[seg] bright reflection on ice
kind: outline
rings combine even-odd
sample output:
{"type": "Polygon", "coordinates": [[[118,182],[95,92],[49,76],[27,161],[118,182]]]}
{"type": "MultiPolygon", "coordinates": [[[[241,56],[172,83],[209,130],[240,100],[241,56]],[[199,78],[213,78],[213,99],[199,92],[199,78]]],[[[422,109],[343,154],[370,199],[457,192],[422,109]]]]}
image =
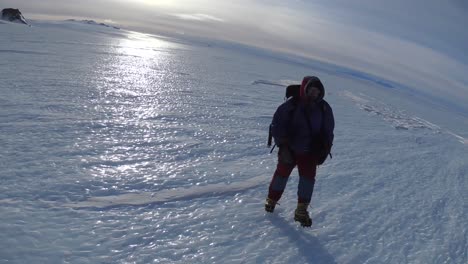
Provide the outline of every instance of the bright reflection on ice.
{"type": "Polygon", "coordinates": [[[119,45],[118,50],[121,54],[128,55],[137,56],[147,60],[155,56],[157,51],[166,49],[174,47],[175,44],[168,42],[162,40],[157,38],[150,35],[145,34],[136,32],[131,32],[126,39],[121,39],[119,45]]]}
{"type": "Polygon", "coordinates": [[[174,164],[166,163],[155,165],[155,158],[163,140],[169,143],[170,139],[177,130],[171,129],[164,129],[174,125],[169,122],[155,120],[177,104],[172,90],[175,77],[173,68],[176,61],[173,54],[173,49],[181,49],[181,45],[168,42],[150,35],[132,32],[124,38],[119,38],[116,43],[112,43],[109,47],[97,68],[96,77],[98,95],[95,99],[95,109],[98,114],[96,128],[90,136],[89,144],[100,146],[98,159],[86,161],[91,174],[97,177],[113,178],[118,181],[124,179],[145,182],[156,176],[159,170],[174,173],[177,169],[174,164]]]}
{"type": "Polygon", "coordinates": [[[112,76],[107,79],[108,83],[104,84],[113,84],[107,92],[113,92],[134,97],[144,95],[150,90],[157,89],[161,87],[160,83],[161,79],[156,77],[161,75],[161,71],[166,71],[170,58],[170,49],[175,47],[175,44],[170,43],[145,34],[133,32],[125,38],[119,39],[112,53],[117,55],[111,59],[112,76]]]}

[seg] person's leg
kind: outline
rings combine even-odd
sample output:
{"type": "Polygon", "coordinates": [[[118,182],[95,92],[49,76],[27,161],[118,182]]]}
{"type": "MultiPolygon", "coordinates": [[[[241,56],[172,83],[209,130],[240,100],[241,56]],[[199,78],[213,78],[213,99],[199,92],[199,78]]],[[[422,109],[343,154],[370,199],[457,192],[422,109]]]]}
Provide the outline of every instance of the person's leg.
{"type": "Polygon", "coordinates": [[[298,155],[296,159],[299,173],[298,196],[298,202],[294,217],[295,221],[300,222],[302,226],[306,227],[310,227],[312,224],[312,220],[309,216],[307,209],[310,203],[315,183],[315,179],[317,163],[317,159],[313,156],[305,154],[303,155],[298,155]]]}
{"type": "Polygon", "coordinates": [[[313,155],[307,154],[297,155],[297,163],[299,175],[298,194],[297,192],[298,198],[298,203],[304,203],[309,204],[313,193],[315,182],[316,171],[317,163],[317,159],[313,155]]]}
{"type": "Polygon", "coordinates": [[[283,193],[287,183],[289,177],[291,173],[294,168],[294,165],[290,164],[286,164],[279,161],[278,162],[277,167],[274,173],[269,186],[268,198],[275,202],[276,203],[281,197],[283,193]]]}

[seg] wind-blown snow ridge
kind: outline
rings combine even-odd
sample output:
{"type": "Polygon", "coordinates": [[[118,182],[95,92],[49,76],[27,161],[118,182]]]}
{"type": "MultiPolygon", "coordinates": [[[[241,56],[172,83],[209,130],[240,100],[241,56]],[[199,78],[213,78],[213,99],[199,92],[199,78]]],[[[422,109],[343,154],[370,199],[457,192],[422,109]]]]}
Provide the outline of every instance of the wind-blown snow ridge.
{"type": "Polygon", "coordinates": [[[430,122],[421,118],[414,116],[410,116],[397,109],[394,109],[387,105],[382,102],[380,102],[376,99],[362,94],[357,95],[349,91],[345,91],[341,93],[341,95],[350,99],[355,102],[358,107],[363,110],[370,113],[382,117],[386,121],[392,124],[395,129],[403,130],[424,129],[430,130],[435,132],[440,133],[444,132],[450,135],[455,137],[458,141],[465,145],[468,145],[468,139],[454,133],[446,129],[443,129],[437,125],[430,122]]]}
{"type": "Polygon", "coordinates": [[[18,202],[13,199],[8,199],[9,198],[5,199],[0,199],[0,205],[15,204],[16,202],[18,202]]]}
{"type": "Polygon", "coordinates": [[[264,185],[267,179],[263,176],[256,176],[245,181],[229,184],[221,183],[202,186],[195,186],[188,188],[178,188],[153,192],[127,193],[119,195],[94,197],[88,198],[87,200],[79,202],[66,204],[63,206],[77,209],[84,208],[105,208],[118,206],[133,205],[133,206],[146,205],[157,203],[162,203],[172,201],[197,198],[207,196],[213,196],[226,194],[237,193],[260,185],[264,185]]]}
{"type": "Polygon", "coordinates": [[[458,141],[465,145],[468,145],[468,139],[454,133],[449,131],[446,132],[458,139],[458,141]]]}
{"type": "Polygon", "coordinates": [[[7,50],[0,49],[0,53],[9,53],[24,54],[41,55],[50,55],[50,53],[44,52],[33,51],[21,50],[15,50],[11,49],[7,50]]]}
{"type": "Polygon", "coordinates": [[[287,80],[269,81],[271,80],[256,80],[252,82],[252,85],[264,85],[279,86],[283,86],[285,87],[292,84],[297,83],[297,81],[287,80]]]}
{"type": "Polygon", "coordinates": [[[418,117],[410,116],[399,110],[393,108],[378,100],[362,94],[357,95],[348,91],[343,91],[342,95],[349,98],[355,102],[359,108],[370,113],[382,117],[386,121],[392,124],[395,129],[407,130],[416,129],[426,129],[431,130],[435,132],[441,132],[441,128],[438,126],[428,121],[418,117]]]}

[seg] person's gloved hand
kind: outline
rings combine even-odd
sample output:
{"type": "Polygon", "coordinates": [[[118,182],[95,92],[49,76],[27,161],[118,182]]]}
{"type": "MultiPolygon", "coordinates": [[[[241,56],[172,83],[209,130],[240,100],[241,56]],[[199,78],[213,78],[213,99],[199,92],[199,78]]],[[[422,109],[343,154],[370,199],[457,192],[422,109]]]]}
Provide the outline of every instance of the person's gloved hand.
{"type": "Polygon", "coordinates": [[[331,153],[331,145],[329,146],[327,145],[322,148],[322,150],[318,155],[317,163],[318,165],[322,165],[328,157],[330,154],[330,158],[331,156],[330,151],[331,153]]]}
{"type": "Polygon", "coordinates": [[[328,154],[324,153],[321,153],[319,156],[318,154],[317,165],[322,165],[325,161],[327,158],[328,154]]]}
{"type": "Polygon", "coordinates": [[[295,164],[295,159],[293,153],[289,147],[289,146],[284,144],[284,145],[279,146],[278,156],[280,164],[281,163],[292,165],[295,164]]]}

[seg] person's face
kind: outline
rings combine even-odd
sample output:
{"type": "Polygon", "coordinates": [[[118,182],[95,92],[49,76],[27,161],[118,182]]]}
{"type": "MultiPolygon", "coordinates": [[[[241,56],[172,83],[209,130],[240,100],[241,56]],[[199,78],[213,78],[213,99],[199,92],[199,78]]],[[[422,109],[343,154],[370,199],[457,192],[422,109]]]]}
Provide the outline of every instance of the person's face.
{"type": "Polygon", "coordinates": [[[306,95],[308,98],[308,99],[312,100],[312,101],[317,99],[319,97],[320,93],[320,89],[316,87],[308,87],[306,91],[306,95]]]}

